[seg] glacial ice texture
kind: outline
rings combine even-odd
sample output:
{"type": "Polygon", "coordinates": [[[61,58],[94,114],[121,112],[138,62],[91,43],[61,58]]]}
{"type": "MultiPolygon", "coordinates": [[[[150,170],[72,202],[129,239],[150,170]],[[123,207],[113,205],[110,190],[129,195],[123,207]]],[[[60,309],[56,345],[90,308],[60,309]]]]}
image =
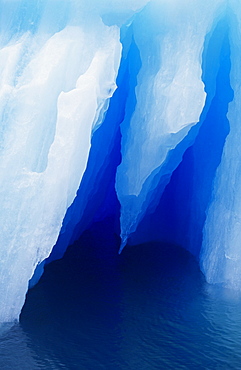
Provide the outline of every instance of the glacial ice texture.
{"type": "Polygon", "coordinates": [[[121,234],[124,245],[130,234],[134,232],[149,203],[147,199],[150,193],[156,188],[157,177],[163,179],[161,187],[164,189],[169,180],[172,173],[181,160],[183,153],[177,152],[175,160],[169,161],[169,153],[175,149],[188,133],[193,125],[198,122],[205,104],[206,95],[202,79],[201,58],[204,45],[205,37],[212,27],[214,20],[220,14],[222,1],[211,2],[207,1],[183,1],[175,2],[175,6],[161,1],[154,1],[149,3],[141,14],[134,20],[133,24],[135,41],[139,50],[142,64],[136,88],[136,106],[132,117],[127,116],[121,126],[123,138],[122,143],[122,161],[117,173],[116,188],[121,205],[121,234]]]}
{"type": "Polygon", "coordinates": [[[17,10],[8,6],[8,11],[13,13],[13,17],[22,11],[18,25],[23,32],[13,32],[16,20],[6,30],[7,37],[3,34],[0,56],[1,89],[0,94],[0,108],[1,120],[0,175],[1,179],[0,192],[1,209],[0,214],[1,229],[0,238],[0,294],[1,300],[0,321],[11,321],[17,318],[23,304],[29,281],[37,264],[48,256],[57,239],[66,210],[73,201],[87,163],[92,132],[100,124],[109,99],[116,87],[115,83],[120,59],[121,47],[119,40],[119,31],[117,27],[104,25],[99,16],[85,22],[74,18],[70,11],[69,20],[61,20],[62,14],[57,14],[55,29],[48,30],[49,16],[48,2],[36,19],[29,19],[23,1],[17,10]],[[33,22],[36,29],[31,29],[33,22]]]}
{"type": "MultiPolygon", "coordinates": [[[[18,319],[28,287],[28,283],[38,265],[49,256],[53,248],[52,259],[61,257],[66,249],[92,222],[115,213],[120,223],[121,251],[127,242],[133,244],[151,240],[160,240],[180,244],[200,259],[200,265],[208,281],[241,288],[241,257],[240,152],[240,101],[241,7],[238,0],[148,0],[85,0],[80,2],[72,0],[8,1],[0,1],[0,114],[1,118],[0,139],[0,227],[0,322],[18,319]]],[[[43,268],[42,263],[34,282],[39,278],[43,268]]]]}
{"type": "Polygon", "coordinates": [[[230,103],[227,117],[229,121],[230,131],[225,143],[220,164],[217,170],[213,189],[212,200],[207,211],[207,217],[203,235],[203,245],[201,257],[201,266],[205,274],[207,281],[211,283],[221,283],[226,286],[240,289],[241,285],[241,209],[240,196],[241,186],[240,147],[239,143],[241,131],[240,131],[241,97],[240,90],[241,72],[240,55],[241,49],[240,45],[241,35],[241,5],[236,1],[231,2],[234,12],[230,28],[231,60],[232,69],[231,67],[230,81],[234,94],[234,100],[230,103]]]}

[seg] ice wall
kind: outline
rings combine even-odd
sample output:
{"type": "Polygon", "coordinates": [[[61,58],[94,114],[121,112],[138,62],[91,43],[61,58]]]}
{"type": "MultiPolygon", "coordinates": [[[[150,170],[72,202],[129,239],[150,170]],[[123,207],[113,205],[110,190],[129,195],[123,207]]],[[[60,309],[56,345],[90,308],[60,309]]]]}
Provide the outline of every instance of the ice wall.
{"type": "Polygon", "coordinates": [[[11,321],[17,318],[23,305],[28,283],[37,264],[48,256],[57,239],[65,213],[75,196],[87,163],[92,133],[101,122],[104,112],[107,108],[109,99],[116,87],[115,83],[121,54],[121,45],[119,41],[119,29],[115,26],[105,26],[99,16],[94,15],[84,18],[84,10],[78,7],[75,2],[34,2],[30,5],[25,1],[14,2],[2,2],[2,16],[5,22],[1,31],[0,68],[1,83],[0,88],[1,142],[0,177],[1,175],[0,196],[1,209],[0,214],[1,229],[0,238],[0,294],[1,300],[0,321],[11,321]]]}
{"type": "Polygon", "coordinates": [[[241,178],[240,173],[240,147],[239,143],[240,137],[240,80],[241,66],[240,62],[241,18],[241,7],[239,1],[231,1],[230,6],[233,11],[230,26],[231,60],[232,67],[230,77],[231,86],[234,91],[234,100],[229,104],[228,116],[230,131],[225,143],[220,164],[215,177],[211,203],[207,211],[207,217],[204,230],[203,245],[201,257],[201,265],[208,282],[213,283],[221,283],[226,286],[240,289],[241,285],[241,250],[240,246],[241,236],[241,215],[240,192],[241,178]]]}
{"type": "MultiPolygon", "coordinates": [[[[164,191],[160,191],[161,183],[153,194],[146,211],[135,233],[129,238],[129,242],[136,244],[149,240],[150,234],[155,241],[159,239],[183,246],[198,258],[202,242],[202,233],[206,216],[206,210],[212,195],[213,181],[217,168],[220,163],[225,140],[229,132],[229,123],[226,117],[229,103],[233,98],[233,91],[230,85],[230,67],[231,69],[229,34],[229,21],[226,14],[214,26],[206,36],[202,56],[202,78],[207,96],[204,108],[198,124],[192,127],[185,139],[179,144],[180,150],[185,151],[180,163],[172,174],[169,182],[164,191]],[[185,141],[189,146],[185,149],[185,141]]],[[[176,153],[178,146],[172,156],[172,160],[176,153]]]]}
{"type": "Polygon", "coordinates": [[[163,191],[168,182],[173,171],[181,161],[184,149],[178,148],[173,158],[169,158],[170,154],[187,135],[192,126],[198,123],[205,104],[206,95],[202,78],[201,60],[205,37],[223,10],[223,0],[212,1],[184,1],[169,3],[162,1],[153,1],[148,4],[143,12],[133,21],[135,40],[140,53],[142,64],[136,89],[136,108],[131,118],[127,116],[121,126],[122,136],[122,161],[117,171],[116,188],[121,205],[121,226],[122,248],[125,244],[129,235],[135,231],[150,202],[150,195],[158,185],[159,193],[163,191]]]}
{"type": "Polygon", "coordinates": [[[241,287],[241,279],[239,243],[240,233],[239,118],[240,83],[241,7],[236,0],[172,0],[90,0],[78,1],[72,0],[0,1],[0,114],[1,118],[0,139],[0,222],[1,226],[0,239],[0,321],[12,321],[18,318],[28,287],[28,281],[36,271],[31,284],[36,283],[42,272],[47,257],[52,253],[48,261],[62,257],[68,245],[74,242],[93,223],[109,217],[110,225],[121,238],[120,252],[126,243],[135,244],[151,240],[159,240],[179,244],[201,259],[201,267],[209,282],[241,287]]]}

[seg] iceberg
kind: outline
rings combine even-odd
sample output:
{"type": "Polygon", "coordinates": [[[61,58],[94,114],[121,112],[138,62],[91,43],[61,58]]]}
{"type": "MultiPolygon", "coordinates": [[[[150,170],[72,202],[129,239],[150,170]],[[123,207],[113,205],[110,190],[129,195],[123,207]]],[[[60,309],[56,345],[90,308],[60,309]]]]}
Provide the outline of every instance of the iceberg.
{"type": "Polygon", "coordinates": [[[2,0],[0,30],[0,110],[1,124],[0,147],[0,225],[0,295],[1,299],[0,322],[11,322],[18,319],[29,286],[35,285],[42,273],[46,263],[63,256],[67,248],[93,223],[109,217],[111,226],[120,236],[120,253],[127,243],[131,245],[155,240],[178,244],[187,249],[200,260],[200,266],[208,282],[217,283],[237,289],[241,289],[241,253],[239,248],[241,228],[239,145],[240,89],[241,6],[237,0],[192,0],[86,0],[79,2],[72,0],[11,1],[2,0]]]}

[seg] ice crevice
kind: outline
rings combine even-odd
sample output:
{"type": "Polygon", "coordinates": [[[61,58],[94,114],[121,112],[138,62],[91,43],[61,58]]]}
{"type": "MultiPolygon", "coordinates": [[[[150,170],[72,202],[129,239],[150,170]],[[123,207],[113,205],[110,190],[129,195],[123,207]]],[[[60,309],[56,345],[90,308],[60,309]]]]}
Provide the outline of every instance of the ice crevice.
{"type": "Polygon", "coordinates": [[[223,10],[218,8],[219,2],[213,4],[212,9],[205,1],[200,7],[195,3],[191,9],[192,18],[188,16],[183,7],[175,9],[154,2],[149,4],[133,23],[135,30],[135,38],[140,51],[142,67],[138,76],[138,84],[136,89],[137,105],[134,113],[126,129],[122,124],[122,161],[117,171],[116,188],[121,205],[121,225],[122,249],[126,243],[130,234],[134,233],[140,221],[145,214],[153,195],[156,199],[153,204],[157,204],[157,198],[164,191],[172,173],[181,161],[183,153],[191,143],[198,129],[200,117],[204,117],[207,107],[206,95],[202,79],[201,56],[206,35],[213,27],[213,15],[217,12],[216,19],[222,18],[223,10]],[[193,23],[198,17],[198,11],[206,19],[193,27],[193,23]],[[148,33],[143,26],[143,22],[146,26],[148,33]],[[133,160],[135,156],[137,160],[133,160]]]}
{"type": "MultiPolygon", "coordinates": [[[[138,243],[142,240],[147,240],[151,232],[153,239],[179,244],[187,249],[199,259],[202,242],[204,224],[206,219],[206,213],[212,198],[213,186],[217,168],[220,163],[223,149],[226,138],[229,133],[229,123],[227,117],[228,106],[233,97],[233,91],[230,85],[230,53],[228,20],[223,18],[207,36],[203,53],[202,76],[207,94],[206,103],[198,124],[193,127],[185,139],[179,145],[179,150],[181,154],[181,159],[175,169],[169,176],[169,180],[164,190],[160,191],[160,183],[157,187],[141,222],[135,234],[129,239],[132,244],[138,243]]],[[[177,158],[173,150],[169,158],[177,158]]]]}

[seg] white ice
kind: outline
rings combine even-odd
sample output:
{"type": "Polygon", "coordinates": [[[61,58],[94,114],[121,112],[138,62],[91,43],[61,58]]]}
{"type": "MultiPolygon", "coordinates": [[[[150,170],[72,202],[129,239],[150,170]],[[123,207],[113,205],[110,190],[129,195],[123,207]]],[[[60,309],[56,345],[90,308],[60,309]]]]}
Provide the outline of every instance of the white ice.
{"type": "MultiPolygon", "coordinates": [[[[121,55],[121,45],[119,39],[119,28],[106,26],[96,14],[86,22],[76,19],[76,14],[70,6],[68,23],[60,30],[49,30],[45,16],[49,18],[49,12],[39,14],[40,19],[37,29],[14,34],[11,29],[6,29],[0,51],[0,115],[1,119],[0,152],[0,222],[1,226],[0,239],[0,322],[12,321],[18,318],[28,287],[28,281],[31,277],[37,264],[48,256],[57,239],[66,211],[74,199],[87,163],[92,132],[98,124],[109,99],[116,87],[115,83],[121,55]]],[[[56,19],[56,29],[60,27],[61,19],[56,19]]],[[[16,3],[12,3],[15,11],[16,3]]]]}

